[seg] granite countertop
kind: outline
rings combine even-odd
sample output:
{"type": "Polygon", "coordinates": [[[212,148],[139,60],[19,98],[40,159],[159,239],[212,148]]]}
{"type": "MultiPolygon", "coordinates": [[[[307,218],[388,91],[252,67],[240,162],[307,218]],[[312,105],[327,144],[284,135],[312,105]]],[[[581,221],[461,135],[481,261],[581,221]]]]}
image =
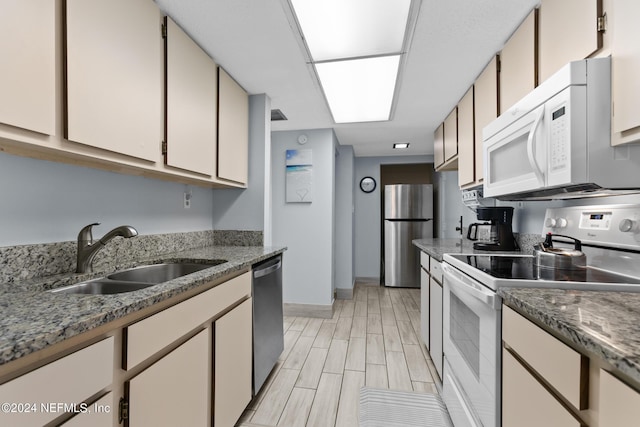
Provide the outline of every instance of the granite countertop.
{"type": "Polygon", "coordinates": [[[498,291],[505,304],[538,323],[573,345],[578,351],[600,358],[618,370],[640,386],[640,293],[583,291],[550,289],[504,288],[498,291]]]}
{"type": "MultiPolygon", "coordinates": [[[[0,284],[0,366],[7,363],[145,308],[216,279],[240,270],[249,268],[254,264],[285,251],[285,247],[239,246],[213,246],[172,253],[150,259],[137,261],[138,265],[177,261],[203,262],[222,259],[226,262],[189,275],[133,292],[109,295],[55,294],[46,290],[104,275],[111,272],[98,272],[87,275],[69,274],[10,284],[0,284]]],[[[130,265],[117,268],[134,267],[130,265]]]]}
{"type": "Polygon", "coordinates": [[[527,252],[513,251],[491,251],[477,250],[473,248],[474,241],[464,238],[451,239],[433,238],[428,239],[421,239],[412,241],[413,244],[426,253],[440,262],[442,262],[444,254],[454,254],[458,253],[471,254],[502,254],[525,253],[527,252]]]}

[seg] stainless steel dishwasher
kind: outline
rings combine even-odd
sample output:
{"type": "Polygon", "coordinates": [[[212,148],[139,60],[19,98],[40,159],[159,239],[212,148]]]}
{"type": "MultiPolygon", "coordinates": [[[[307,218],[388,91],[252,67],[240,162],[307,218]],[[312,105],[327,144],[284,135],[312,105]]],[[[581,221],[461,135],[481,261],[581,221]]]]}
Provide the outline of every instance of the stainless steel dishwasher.
{"type": "Polygon", "coordinates": [[[253,265],[253,278],[252,282],[253,294],[253,390],[254,396],[258,393],[276,363],[284,348],[283,325],[282,267],[282,256],[280,255],[257,264],[253,265]]]}

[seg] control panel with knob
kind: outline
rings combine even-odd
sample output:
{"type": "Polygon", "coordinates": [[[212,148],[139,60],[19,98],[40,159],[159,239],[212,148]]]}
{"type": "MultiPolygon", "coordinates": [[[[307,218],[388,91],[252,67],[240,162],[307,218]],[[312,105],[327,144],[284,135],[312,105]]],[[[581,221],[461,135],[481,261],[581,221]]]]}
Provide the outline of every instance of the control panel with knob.
{"type": "Polygon", "coordinates": [[[632,220],[627,218],[620,220],[619,226],[619,230],[622,232],[628,232],[637,231],[637,221],[632,220]]]}

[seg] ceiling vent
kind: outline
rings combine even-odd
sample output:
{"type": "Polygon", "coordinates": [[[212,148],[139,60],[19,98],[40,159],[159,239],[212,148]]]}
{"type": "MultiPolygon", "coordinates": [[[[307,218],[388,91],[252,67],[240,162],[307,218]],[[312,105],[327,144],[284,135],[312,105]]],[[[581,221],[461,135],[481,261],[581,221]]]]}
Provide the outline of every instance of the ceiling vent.
{"type": "Polygon", "coordinates": [[[288,120],[286,116],[284,115],[280,109],[275,109],[271,110],[271,121],[284,121],[288,120]]]}

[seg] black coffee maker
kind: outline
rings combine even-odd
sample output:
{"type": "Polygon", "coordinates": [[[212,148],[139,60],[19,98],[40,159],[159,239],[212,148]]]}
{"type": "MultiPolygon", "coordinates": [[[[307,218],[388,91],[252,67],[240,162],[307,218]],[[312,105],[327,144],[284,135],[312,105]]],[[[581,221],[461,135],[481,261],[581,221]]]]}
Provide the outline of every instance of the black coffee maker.
{"type": "Polygon", "coordinates": [[[510,251],[519,250],[512,231],[512,223],[514,207],[477,207],[476,211],[478,220],[490,221],[491,231],[491,240],[487,242],[477,242],[473,243],[474,249],[492,251],[510,251]]]}

